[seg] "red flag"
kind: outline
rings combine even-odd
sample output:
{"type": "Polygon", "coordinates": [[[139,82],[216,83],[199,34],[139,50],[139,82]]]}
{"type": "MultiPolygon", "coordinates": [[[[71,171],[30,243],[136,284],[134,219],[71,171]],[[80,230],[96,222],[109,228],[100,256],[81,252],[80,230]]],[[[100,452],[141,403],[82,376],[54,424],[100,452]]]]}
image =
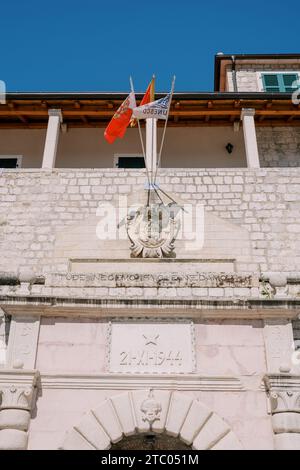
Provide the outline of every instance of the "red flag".
{"type": "Polygon", "coordinates": [[[132,114],[132,110],[136,105],[135,96],[133,92],[131,92],[115,113],[110,122],[106,128],[104,134],[104,136],[108,143],[113,143],[117,137],[122,138],[124,137],[127,128],[130,122],[132,114]]]}
{"type": "MultiPolygon", "coordinates": [[[[141,101],[140,106],[147,104],[154,101],[155,89],[155,78],[153,75],[153,77],[147,88],[147,89],[141,101]]],[[[135,126],[137,122],[136,119],[132,118],[130,122],[130,126],[133,127],[135,126]]]]}

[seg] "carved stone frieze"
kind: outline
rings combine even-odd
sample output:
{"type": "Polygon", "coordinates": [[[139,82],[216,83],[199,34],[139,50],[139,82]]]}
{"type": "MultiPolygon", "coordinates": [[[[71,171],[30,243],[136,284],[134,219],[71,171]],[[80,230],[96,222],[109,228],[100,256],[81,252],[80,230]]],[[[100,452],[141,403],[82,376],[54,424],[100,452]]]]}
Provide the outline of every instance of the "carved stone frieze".
{"type": "Polygon", "coordinates": [[[110,273],[106,272],[96,273],[53,273],[47,277],[47,286],[73,287],[143,287],[210,287],[214,288],[223,287],[239,287],[250,288],[258,286],[258,278],[254,275],[248,274],[205,272],[196,271],[185,273],[175,269],[173,264],[169,272],[164,273],[160,272],[153,273],[145,272],[120,272],[110,273]]]}

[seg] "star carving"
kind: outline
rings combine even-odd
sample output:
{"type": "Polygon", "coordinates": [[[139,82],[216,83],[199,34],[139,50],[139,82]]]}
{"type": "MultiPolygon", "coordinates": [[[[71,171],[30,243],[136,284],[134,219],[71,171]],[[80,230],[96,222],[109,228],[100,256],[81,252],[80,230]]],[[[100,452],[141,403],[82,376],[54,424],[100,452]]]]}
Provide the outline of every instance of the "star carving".
{"type": "Polygon", "coordinates": [[[145,340],[145,344],[146,346],[151,344],[153,345],[157,345],[157,342],[160,335],[159,334],[153,335],[144,335],[143,333],[143,336],[145,340]]]}

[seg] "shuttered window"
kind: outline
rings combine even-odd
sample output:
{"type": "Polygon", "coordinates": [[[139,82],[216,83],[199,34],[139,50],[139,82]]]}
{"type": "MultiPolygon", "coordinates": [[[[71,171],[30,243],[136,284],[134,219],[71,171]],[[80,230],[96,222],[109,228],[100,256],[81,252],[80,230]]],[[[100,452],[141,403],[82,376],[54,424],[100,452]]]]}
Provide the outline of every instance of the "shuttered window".
{"type": "Polygon", "coordinates": [[[265,92],[292,92],[299,87],[297,85],[295,82],[298,82],[299,78],[298,74],[291,74],[287,73],[281,74],[271,74],[262,74],[262,77],[264,89],[265,92]]]}

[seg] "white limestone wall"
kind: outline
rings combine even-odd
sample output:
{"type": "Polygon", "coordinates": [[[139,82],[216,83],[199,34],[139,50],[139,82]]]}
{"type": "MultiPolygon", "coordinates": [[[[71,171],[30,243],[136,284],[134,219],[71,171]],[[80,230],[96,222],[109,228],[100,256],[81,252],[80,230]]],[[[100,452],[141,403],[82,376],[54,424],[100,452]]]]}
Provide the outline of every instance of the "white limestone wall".
{"type": "Polygon", "coordinates": [[[256,129],[261,167],[300,167],[300,127],[259,127],[256,129]]]}
{"type": "MultiPolygon", "coordinates": [[[[52,172],[42,171],[4,171],[0,176],[0,271],[14,272],[29,267],[39,274],[68,271],[70,258],[95,258],[126,259],[130,257],[129,243],[127,239],[99,240],[96,235],[96,227],[100,220],[96,213],[98,205],[109,201],[115,208],[119,203],[119,196],[129,196],[129,202],[137,202],[142,195],[146,173],[142,170],[129,171],[109,170],[56,170],[52,172]]],[[[182,202],[190,203],[192,208],[199,204],[204,206],[207,222],[204,245],[191,251],[182,243],[178,243],[177,258],[236,258],[239,263],[239,270],[245,272],[253,271],[298,272],[300,259],[299,186],[299,168],[248,170],[234,169],[213,170],[185,169],[160,170],[159,181],[162,187],[182,202]]]]}

